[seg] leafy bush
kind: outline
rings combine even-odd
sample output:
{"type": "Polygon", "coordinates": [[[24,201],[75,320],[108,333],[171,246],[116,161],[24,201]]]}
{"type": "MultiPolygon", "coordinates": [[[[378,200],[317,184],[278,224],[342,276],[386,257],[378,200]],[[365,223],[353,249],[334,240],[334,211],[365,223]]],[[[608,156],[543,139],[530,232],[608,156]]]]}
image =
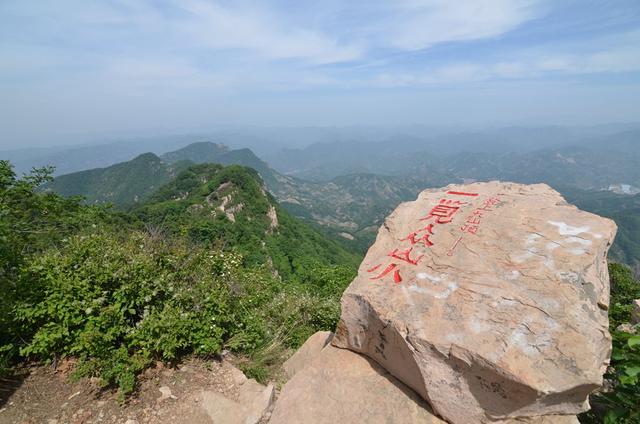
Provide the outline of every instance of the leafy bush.
{"type": "Polygon", "coordinates": [[[631,317],[632,305],[633,299],[640,299],[640,283],[634,277],[632,270],[625,265],[617,264],[610,264],[609,267],[611,290],[610,309],[609,313],[610,323],[610,327],[613,331],[621,324],[630,322],[631,317]]]}
{"type": "Polygon", "coordinates": [[[230,252],[212,251],[177,240],[153,237],[135,230],[122,235],[98,231],[94,234],[72,236],[58,248],[53,248],[33,258],[22,270],[19,282],[24,289],[15,308],[15,316],[22,334],[32,335],[20,352],[23,356],[49,361],[66,356],[79,357],[78,376],[95,375],[101,377],[105,385],[116,384],[124,395],[135,389],[135,376],[154,360],[174,361],[184,354],[212,355],[220,352],[224,346],[254,358],[249,367],[256,377],[266,378],[269,369],[279,358],[266,359],[266,346],[279,348],[296,347],[315,331],[333,328],[339,312],[338,296],[323,297],[311,285],[293,284],[285,285],[263,268],[244,269],[242,257],[230,252]]]}
{"type": "Polygon", "coordinates": [[[609,268],[611,288],[611,294],[609,314],[613,345],[611,364],[605,377],[612,386],[612,390],[595,394],[591,400],[594,410],[580,416],[582,422],[591,423],[621,423],[628,424],[640,422],[640,335],[634,335],[616,330],[619,325],[630,322],[633,300],[640,298],[640,283],[633,277],[633,273],[628,267],[618,264],[610,264],[609,268]]]}
{"type": "Polygon", "coordinates": [[[14,321],[12,312],[15,301],[22,295],[24,290],[19,291],[18,278],[21,268],[32,256],[58,243],[65,237],[81,228],[89,227],[106,216],[102,210],[82,206],[79,199],[73,198],[66,199],[51,193],[38,193],[39,188],[51,179],[51,168],[35,169],[28,175],[18,179],[8,161],[0,161],[0,294],[0,370],[0,375],[6,373],[20,341],[26,336],[20,333],[14,321]]]}
{"type": "Polygon", "coordinates": [[[605,377],[615,382],[615,390],[610,393],[603,393],[599,397],[603,404],[609,407],[604,419],[605,423],[640,423],[640,336],[622,332],[614,332],[613,339],[612,369],[605,377]]]}
{"type": "Polygon", "coordinates": [[[178,243],[155,240],[139,232],[132,232],[123,237],[104,233],[70,237],[63,247],[49,250],[33,259],[23,270],[20,280],[24,290],[15,308],[16,317],[22,326],[23,334],[34,334],[20,352],[24,356],[48,360],[61,356],[78,356],[81,361],[80,371],[102,375],[107,383],[117,382],[125,393],[132,389],[132,377],[154,358],[173,360],[186,350],[209,355],[220,351],[225,333],[233,330],[233,315],[230,311],[232,297],[226,280],[240,262],[232,255],[216,255],[178,243]]]}
{"type": "Polygon", "coordinates": [[[79,359],[76,376],[100,376],[105,385],[118,385],[123,396],[135,389],[136,375],[154,360],[175,361],[185,354],[212,355],[227,347],[250,359],[243,366],[251,376],[266,379],[280,363],[287,350],[298,346],[315,331],[333,329],[339,316],[339,295],[354,275],[350,266],[328,265],[333,260],[351,263],[354,258],[316,234],[285,214],[280,214],[281,232],[270,234],[267,214],[272,200],[261,189],[257,176],[241,167],[201,166],[185,173],[156,195],[156,200],[173,197],[177,192],[190,191],[194,197],[187,202],[160,201],[139,212],[138,217],[82,204],[80,198],[64,198],[41,189],[50,179],[51,169],[34,170],[31,174],[17,179],[8,162],[0,161],[0,308],[0,373],[8,370],[15,355],[46,361],[72,356],[79,359]],[[240,217],[236,225],[223,218],[194,214],[189,206],[206,201],[207,195],[227,181],[232,181],[249,215],[240,217]]]}

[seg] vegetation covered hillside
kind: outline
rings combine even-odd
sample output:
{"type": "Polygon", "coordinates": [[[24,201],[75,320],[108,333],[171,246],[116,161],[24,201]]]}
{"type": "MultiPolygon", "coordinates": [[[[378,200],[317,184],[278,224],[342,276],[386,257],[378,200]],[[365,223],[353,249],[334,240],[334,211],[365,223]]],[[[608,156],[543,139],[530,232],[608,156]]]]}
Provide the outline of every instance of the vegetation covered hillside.
{"type": "Polygon", "coordinates": [[[111,203],[117,206],[125,207],[142,201],[162,185],[174,177],[181,170],[187,167],[189,163],[184,161],[176,162],[170,165],[152,153],[145,153],[127,162],[120,163],[104,168],[93,169],[60,176],[46,185],[46,189],[53,191],[63,196],[83,196],[88,203],[111,203]]]}
{"type": "Polygon", "coordinates": [[[139,204],[163,184],[168,182],[179,169],[183,169],[190,163],[204,163],[213,162],[224,165],[243,165],[257,171],[266,188],[289,213],[306,221],[324,233],[336,238],[349,248],[363,253],[374,238],[378,227],[386,215],[400,202],[413,199],[424,186],[424,182],[413,179],[369,174],[355,174],[342,176],[325,183],[306,181],[280,174],[272,169],[249,149],[227,150],[224,146],[208,142],[190,144],[182,149],[164,154],[161,159],[151,153],[143,155],[131,161],[118,164],[108,168],[80,172],[57,177],[47,188],[64,196],[83,195],[89,203],[111,203],[124,210],[135,204],[139,204]]]}
{"type": "Polygon", "coordinates": [[[74,377],[97,376],[105,387],[118,387],[122,396],[135,390],[138,374],[155,361],[176,362],[185,355],[215,355],[227,348],[244,359],[243,368],[248,374],[262,380],[269,377],[286,356],[287,351],[298,346],[315,331],[334,329],[339,315],[339,297],[354,275],[357,258],[280,210],[271,197],[262,188],[257,173],[246,168],[199,165],[185,171],[132,214],[84,204],[77,198],[65,198],[40,188],[50,180],[50,170],[42,170],[18,179],[7,161],[0,161],[0,310],[0,379],[21,361],[34,360],[55,364],[67,356],[77,360],[74,377]]]}
{"type": "Polygon", "coordinates": [[[254,169],[258,172],[270,191],[274,191],[278,186],[277,172],[270,168],[268,164],[260,159],[248,148],[229,150],[226,146],[210,142],[200,142],[198,143],[193,143],[173,152],[166,153],[161,157],[169,163],[173,163],[177,161],[187,160],[197,164],[206,163],[216,163],[224,165],[242,165],[254,169]]]}
{"type": "Polygon", "coordinates": [[[174,151],[168,152],[160,156],[166,163],[173,163],[183,161],[190,161],[196,163],[214,163],[218,157],[229,151],[228,147],[224,145],[210,142],[196,142],[174,151]]]}
{"type": "Polygon", "coordinates": [[[357,265],[358,257],[303,223],[295,219],[280,207],[266,190],[256,170],[235,165],[227,167],[213,164],[193,165],[171,182],[161,188],[144,204],[132,212],[141,220],[160,229],[166,229],[175,234],[188,235],[191,240],[210,246],[232,247],[244,256],[247,265],[268,264],[284,277],[292,277],[306,268],[311,260],[328,264],[337,263],[357,265]]]}

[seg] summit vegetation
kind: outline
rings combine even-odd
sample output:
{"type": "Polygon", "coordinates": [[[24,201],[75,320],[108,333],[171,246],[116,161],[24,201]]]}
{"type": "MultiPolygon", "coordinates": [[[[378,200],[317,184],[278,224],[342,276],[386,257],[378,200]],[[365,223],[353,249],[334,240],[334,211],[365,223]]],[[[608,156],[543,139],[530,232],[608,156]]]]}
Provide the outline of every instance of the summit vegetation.
{"type": "Polygon", "coordinates": [[[296,347],[315,331],[333,329],[339,316],[339,296],[354,275],[358,257],[283,211],[266,192],[256,171],[238,166],[198,165],[188,168],[129,213],[115,211],[108,207],[84,204],[79,197],[63,197],[40,188],[51,181],[51,169],[40,169],[19,179],[6,160],[0,164],[0,297],[0,372],[7,374],[18,360],[34,360],[55,363],[68,356],[79,359],[74,376],[97,376],[105,386],[118,386],[122,397],[136,389],[136,376],[154,361],[177,361],[186,354],[209,356],[229,350],[244,358],[245,372],[259,379],[268,378],[290,348],[296,347]]]}

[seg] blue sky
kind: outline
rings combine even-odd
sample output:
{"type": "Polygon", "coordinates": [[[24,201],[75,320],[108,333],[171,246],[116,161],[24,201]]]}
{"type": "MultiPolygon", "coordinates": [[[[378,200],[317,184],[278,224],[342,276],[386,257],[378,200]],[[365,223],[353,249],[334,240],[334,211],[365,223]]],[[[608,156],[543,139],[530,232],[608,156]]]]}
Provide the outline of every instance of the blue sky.
{"type": "Polygon", "coordinates": [[[87,136],[149,132],[205,130],[223,124],[278,125],[489,125],[586,124],[640,120],[640,1],[604,1],[574,0],[490,0],[304,1],[124,0],[102,1],[80,0],[0,1],[0,124],[3,129],[1,146],[12,147],[87,136]]]}

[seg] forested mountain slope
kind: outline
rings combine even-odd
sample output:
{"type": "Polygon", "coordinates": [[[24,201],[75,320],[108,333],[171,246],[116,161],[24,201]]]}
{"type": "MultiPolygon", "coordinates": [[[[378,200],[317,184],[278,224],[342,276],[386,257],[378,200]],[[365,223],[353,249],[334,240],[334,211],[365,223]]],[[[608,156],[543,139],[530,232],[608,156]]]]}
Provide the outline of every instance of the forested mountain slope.
{"type": "Polygon", "coordinates": [[[183,161],[168,164],[152,153],[145,153],[130,161],[116,164],[105,168],[98,168],[59,176],[53,181],[46,185],[45,189],[53,191],[64,196],[84,196],[88,203],[110,203],[123,207],[140,202],[172,178],[181,170],[186,168],[190,163],[183,161]]]}
{"type": "Polygon", "coordinates": [[[341,246],[292,216],[278,205],[276,201],[266,190],[258,173],[252,169],[236,165],[225,167],[215,164],[199,164],[190,167],[160,189],[145,203],[132,211],[142,221],[162,231],[168,230],[172,233],[187,235],[194,241],[223,249],[231,247],[242,255],[248,265],[266,264],[284,277],[290,277],[309,266],[312,261],[328,264],[344,264],[357,265],[358,256],[348,252],[341,246]]]}

